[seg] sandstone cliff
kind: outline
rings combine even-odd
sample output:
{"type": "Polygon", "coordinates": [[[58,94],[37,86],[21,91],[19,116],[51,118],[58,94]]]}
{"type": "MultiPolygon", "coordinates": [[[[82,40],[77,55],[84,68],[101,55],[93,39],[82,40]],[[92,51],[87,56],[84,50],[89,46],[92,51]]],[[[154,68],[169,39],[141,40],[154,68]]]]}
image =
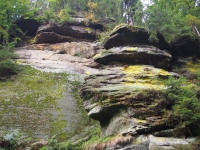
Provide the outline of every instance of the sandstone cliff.
{"type": "Polygon", "coordinates": [[[111,136],[115,138],[106,143],[91,146],[89,149],[117,149],[130,150],[134,149],[151,150],[158,148],[165,149],[174,149],[174,146],[178,144],[187,144],[191,142],[185,139],[173,138],[174,126],[167,123],[170,119],[170,113],[172,105],[166,95],[161,95],[162,91],[166,88],[163,81],[171,76],[178,78],[179,76],[177,73],[169,72],[170,61],[172,60],[171,54],[165,50],[161,50],[151,45],[154,45],[148,41],[148,33],[143,29],[124,25],[117,28],[104,43],[105,50],[94,57],[94,61],[103,65],[105,65],[102,69],[101,73],[91,75],[85,78],[85,82],[82,88],[81,96],[84,102],[84,106],[87,111],[89,116],[94,119],[99,121],[101,125],[102,136],[111,136]]]}

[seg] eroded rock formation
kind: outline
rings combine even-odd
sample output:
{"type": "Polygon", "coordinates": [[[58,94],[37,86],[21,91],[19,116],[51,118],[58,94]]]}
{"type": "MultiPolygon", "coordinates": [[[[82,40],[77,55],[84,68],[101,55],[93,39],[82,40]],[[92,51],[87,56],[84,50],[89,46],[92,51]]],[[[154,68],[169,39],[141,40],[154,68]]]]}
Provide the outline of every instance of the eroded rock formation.
{"type": "Polygon", "coordinates": [[[152,65],[158,68],[168,69],[169,67],[169,63],[172,57],[171,56],[168,51],[162,51],[155,47],[151,46],[146,46],[130,47],[126,46],[128,47],[115,47],[105,51],[99,55],[98,55],[93,59],[97,62],[106,65],[113,62],[117,62],[122,64],[135,65],[133,64],[148,65],[152,65]]]}
{"type": "Polygon", "coordinates": [[[193,36],[193,38],[189,36],[182,36],[184,37],[175,38],[171,43],[172,47],[170,51],[173,56],[177,56],[186,57],[191,56],[200,57],[200,42],[199,38],[194,38],[193,36]]]}
{"type": "MultiPolygon", "coordinates": [[[[170,63],[171,57],[170,53],[151,46],[143,46],[139,44],[148,44],[146,34],[137,35],[137,33],[128,37],[129,32],[125,30],[126,34],[124,34],[126,41],[131,41],[131,45],[138,45],[136,46],[129,46],[128,42],[125,42],[120,44],[116,41],[111,44],[115,44],[107,47],[114,47],[94,56],[95,61],[106,66],[103,67],[101,73],[91,75],[85,78],[85,82],[83,85],[81,92],[81,96],[84,102],[84,106],[90,117],[100,122],[102,129],[102,135],[107,136],[122,136],[122,138],[129,136],[133,137],[127,144],[116,144],[114,147],[104,144],[105,149],[116,149],[116,148],[125,150],[139,148],[143,147],[146,150],[153,150],[155,147],[167,149],[173,149],[173,146],[177,144],[188,144],[189,142],[182,139],[176,139],[170,143],[171,138],[171,134],[165,134],[167,137],[155,137],[169,132],[167,131],[173,132],[173,127],[170,123],[168,124],[172,105],[166,97],[160,94],[162,90],[166,88],[164,85],[163,80],[168,78],[171,76],[178,77],[179,75],[175,73],[167,71],[170,63]],[[136,140],[140,139],[141,134],[145,140],[139,142],[136,140]],[[138,43],[138,39],[143,42],[138,43]],[[134,144],[134,139],[137,144],[134,144]],[[125,47],[118,47],[123,46],[125,47]]],[[[123,28],[117,32],[125,32],[123,28]]],[[[121,36],[119,33],[115,36],[121,36]]]]}
{"type": "Polygon", "coordinates": [[[35,42],[36,44],[43,43],[53,43],[72,42],[78,42],[85,41],[92,42],[96,40],[96,37],[98,33],[102,30],[103,26],[102,24],[94,24],[86,26],[84,23],[84,19],[82,18],[74,18],[72,21],[66,24],[60,25],[56,23],[51,23],[46,25],[40,26],[37,32],[37,34],[35,38],[35,42]]]}
{"type": "Polygon", "coordinates": [[[157,35],[158,40],[159,38],[159,42],[158,43],[150,42],[149,40],[149,36],[148,31],[144,28],[137,27],[130,25],[124,24],[122,24],[116,27],[115,28],[108,39],[104,42],[104,45],[105,49],[109,49],[115,47],[123,46],[127,46],[150,45],[158,47],[160,49],[165,50],[169,50],[169,45],[165,40],[163,36],[159,33],[157,35]]]}

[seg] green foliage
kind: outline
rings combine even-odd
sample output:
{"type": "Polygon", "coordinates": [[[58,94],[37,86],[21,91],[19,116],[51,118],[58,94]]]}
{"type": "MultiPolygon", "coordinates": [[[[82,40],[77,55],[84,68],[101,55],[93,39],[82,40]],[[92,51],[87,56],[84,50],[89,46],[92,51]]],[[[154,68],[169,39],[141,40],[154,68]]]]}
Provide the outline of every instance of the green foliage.
{"type": "Polygon", "coordinates": [[[17,19],[24,17],[25,17],[26,12],[31,12],[31,10],[29,8],[30,1],[28,0],[11,0],[7,1],[1,1],[0,4],[0,45],[2,41],[3,44],[7,44],[11,38],[11,35],[14,35],[16,32],[16,27],[14,23],[17,19]]]}
{"type": "Polygon", "coordinates": [[[189,125],[196,124],[198,124],[200,121],[200,105],[199,100],[197,96],[198,87],[188,81],[183,77],[181,77],[178,79],[173,78],[171,77],[166,83],[167,88],[165,91],[166,94],[170,101],[174,104],[173,107],[173,119],[178,121],[178,125],[177,128],[184,129],[189,127],[189,125]]]}
{"type": "Polygon", "coordinates": [[[16,56],[13,52],[12,53],[14,46],[15,42],[10,42],[12,43],[9,43],[5,46],[1,46],[0,44],[0,77],[3,76],[9,76],[18,72],[20,68],[19,69],[19,65],[12,59],[17,57],[16,56]]]}
{"type": "Polygon", "coordinates": [[[36,18],[40,23],[44,24],[48,24],[50,21],[51,20],[56,20],[57,19],[54,11],[50,9],[46,10],[45,10],[42,15],[41,15],[36,18]]]}
{"type": "Polygon", "coordinates": [[[0,136],[0,150],[1,148],[7,150],[20,149],[24,148],[30,143],[31,139],[32,138],[30,138],[19,130],[11,130],[6,132],[2,135],[4,136],[0,136]]]}
{"type": "Polygon", "coordinates": [[[59,23],[63,23],[61,24],[71,21],[70,11],[71,13],[72,11],[68,8],[64,8],[66,9],[62,9],[58,12],[59,22],[59,23]]]}
{"type": "Polygon", "coordinates": [[[108,39],[111,33],[111,31],[103,31],[105,32],[101,32],[98,36],[99,37],[97,37],[100,42],[102,43],[107,39],[108,39]]]}
{"type": "Polygon", "coordinates": [[[98,22],[98,20],[96,18],[96,11],[98,7],[98,4],[94,2],[93,2],[90,0],[89,0],[87,4],[88,10],[86,14],[85,15],[86,19],[85,20],[85,24],[88,25],[91,23],[93,24],[98,22]]]}
{"type": "Polygon", "coordinates": [[[59,143],[57,139],[56,140],[56,135],[54,136],[53,137],[49,139],[48,144],[48,145],[39,149],[40,150],[79,150],[79,147],[75,145],[70,144],[72,143],[65,142],[59,143]]]}
{"type": "Polygon", "coordinates": [[[200,36],[198,33],[198,29],[197,27],[199,23],[200,18],[197,12],[199,12],[199,8],[198,8],[193,0],[163,0],[156,1],[158,0],[153,0],[153,4],[147,8],[144,13],[144,17],[145,25],[148,30],[150,34],[150,40],[153,41],[158,42],[157,35],[156,37],[157,33],[158,32],[164,35],[165,39],[170,42],[171,41],[176,37],[184,36],[185,35],[200,36]]]}
{"type": "MultiPolygon", "coordinates": [[[[86,141],[84,141],[84,142],[80,144],[80,149],[90,149],[90,147],[96,145],[104,143],[106,143],[112,139],[112,136],[100,136],[100,132],[101,132],[99,128],[95,128],[94,130],[91,130],[90,134],[89,132],[90,138],[86,141]]],[[[94,149],[93,147],[92,149],[94,149]]]]}

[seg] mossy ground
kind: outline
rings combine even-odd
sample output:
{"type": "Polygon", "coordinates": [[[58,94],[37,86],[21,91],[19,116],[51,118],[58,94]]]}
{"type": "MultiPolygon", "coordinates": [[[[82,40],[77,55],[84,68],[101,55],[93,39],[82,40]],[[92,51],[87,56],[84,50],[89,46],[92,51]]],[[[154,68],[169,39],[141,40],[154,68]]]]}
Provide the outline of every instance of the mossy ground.
{"type": "MultiPolygon", "coordinates": [[[[75,124],[75,125],[77,129],[77,124],[76,120],[80,121],[79,126],[85,126],[89,121],[85,111],[81,107],[82,104],[79,96],[78,95],[78,89],[79,81],[73,80],[69,80],[69,76],[77,76],[64,73],[48,73],[39,71],[28,66],[25,66],[21,72],[17,75],[14,81],[9,80],[0,82],[0,100],[1,104],[0,109],[0,130],[19,129],[23,132],[28,133],[30,137],[37,138],[47,138],[57,134],[57,138],[61,140],[65,140],[78,132],[76,128],[69,128],[75,124]],[[70,98],[75,104],[70,107],[77,106],[81,106],[76,109],[70,108],[68,101],[70,98]],[[65,112],[71,112],[71,122],[66,116],[65,112]],[[73,122],[74,124],[68,124],[73,122]],[[65,97],[63,100],[63,95],[65,97]],[[64,109],[71,109],[67,110],[64,109]]],[[[80,127],[78,128],[80,131],[80,127]]]]}

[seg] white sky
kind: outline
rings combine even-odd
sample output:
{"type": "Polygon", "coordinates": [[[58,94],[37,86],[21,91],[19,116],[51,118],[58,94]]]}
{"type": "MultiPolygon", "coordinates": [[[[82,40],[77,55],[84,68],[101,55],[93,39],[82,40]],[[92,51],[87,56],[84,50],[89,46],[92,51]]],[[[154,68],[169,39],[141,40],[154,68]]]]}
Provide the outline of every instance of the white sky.
{"type": "Polygon", "coordinates": [[[151,0],[141,0],[142,4],[143,2],[144,8],[143,10],[145,10],[149,4],[150,5],[151,5],[151,1],[150,3],[151,0]]]}
{"type": "Polygon", "coordinates": [[[150,4],[150,0],[141,0],[143,4],[147,4],[146,5],[150,4]]]}

